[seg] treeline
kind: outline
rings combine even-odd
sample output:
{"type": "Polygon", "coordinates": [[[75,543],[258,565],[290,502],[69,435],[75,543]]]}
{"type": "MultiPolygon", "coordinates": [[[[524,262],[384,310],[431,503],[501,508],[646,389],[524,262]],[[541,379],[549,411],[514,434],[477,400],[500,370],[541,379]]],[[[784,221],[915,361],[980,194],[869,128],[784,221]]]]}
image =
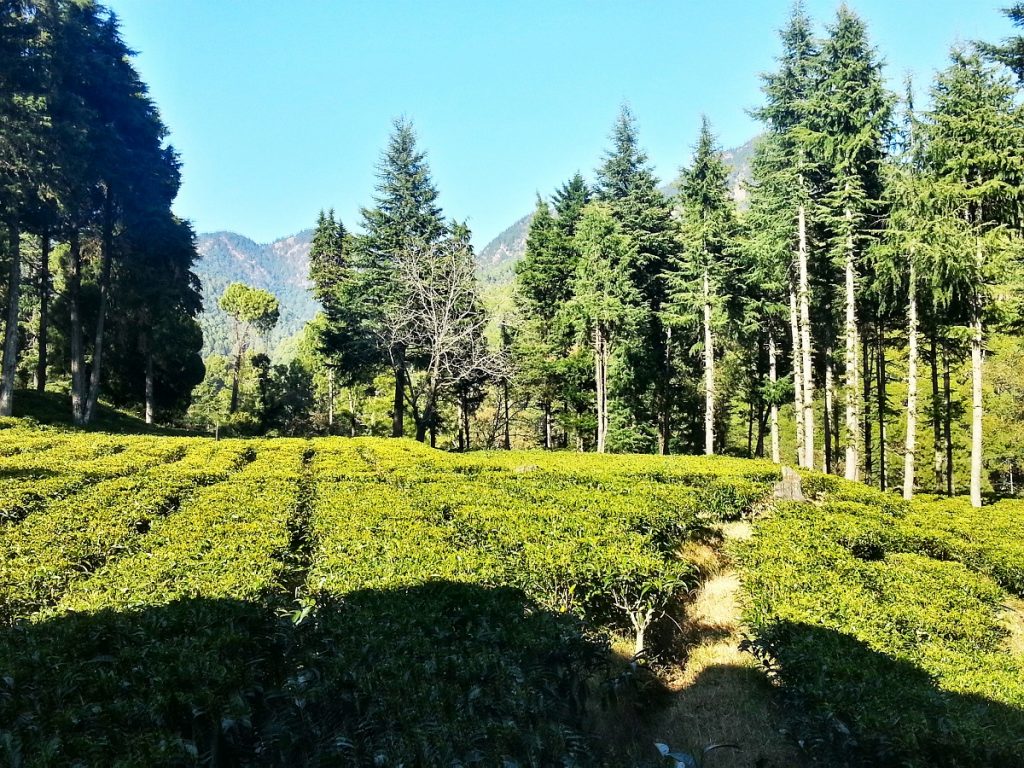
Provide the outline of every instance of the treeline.
{"type": "Polygon", "coordinates": [[[404,434],[403,413],[412,414],[415,437],[433,440],[442,428],[457,447],[468,447],[474,423],[486,446],[537,445],[604,451],[739,453],[744,431],[747,452],[872,482],[902,485],[905,496],[928,484],[954,491],[954,421],[961,417],[953,371],[970,360],[970,485],[973,502],[981,504],[985,345],[1017,332],[1021,205],[1024,194],[1024,118],[1012,69],[1021,74],[1021,41],[956,50],[930,86],[925,109],[916,108],[913,86],[892,94],[863,22],[844,6],[820,37],[799,2],[781,34],[782,51],[774,71],[763,76],[764,103],[754,112],[763,124],[743,209],[738,208],[710,123],[705,119],[693,154],[667,198],[642,151],[634,118],[624,107],[593,185],[577,173],[548,199],[538,198],[511,303],[496,303],[489,322],[471,273],[472,254],[465,227],[443,220],[426,161],[408,124],[400,122],[383,157],[375,204],[362,212],[362,235],[349,232],[330,214],[320,215],[310,272],[326,314],[320,340],[331,383],[361,393],[350,409],[351,432],[381,430],[363,420],[386,375],[391,381],[391,434],[404,434]],[[931,452],[922,433],[926,416],[931,428],[931,452]]]}
{"type": "Polygon", "coordinates": [[[541,395],[543,444],[587,444],[594,425],[596,450],[720,451],[740,392],[747,411],[748,451],[861,480],[873,475],[885,487],[887,430],[894,410],[904,412],[903,490],[909,498],[917,484],[921,400],[930,404],[936,472],[952,493],[950,361],[968,353],[972,362],[971,496],[981,504],[983,356],[987,333],[1015,328],[1024,174],[1024,118],[1009,71],[985,61],[978,51],[956,50],[931,87],[928,109],[915,111],[912,87],[899,97],[886,89],[880,60],[859,17],[844,7],[820,39],[799,3],[782,34],[783,51],[775,71],[763,77],[764,104],[755,112],[766,128],[755,155],[747,209],[739,212],[727,186],[727,171],[706,119],[691,162],[680,174],[674,199],[664,199],[638,145],[635,123],[624,109],[593,189],[576,177],[537,207],[519,277],[520,304],[525,321],[518,344],[521,373],[541,395]],[[796,435],[795,457],[781,455],[779,410],[791,403],[796,435]],[[891,403],[887,363],[897,356],[906,370],[905,402],[891,403]],[[930,369],[931,393],[922,389],[923,369],[930,369]],[[873,472],[871,444],[878,448],[873,472]]]}
{"type": "MultiPolygon", "coordinates": [[[[469,229],[466,224],[444,219],[424,152],[418,149],[411,123],[399,120],[380,161],[374,205],[362,209],[361,234],[349,233],[331,212],[319,215],[310,256],[310,272],[315,295],[325,311],[318,331],[320,348],[328,361],[332,404],[334,384],[361,392],[360,401],[375,390],[375,382],[385,370],[391,376],[390,434],[397,437],[406,434],[405,413],[412,417],[412,435],[434,445],[443,426],[456,426],[462,446],[468,445],[469,417],[484,398],[486,385],[505,376],[504,356],[484,337],[488,319],[479,295],[469,229]],[[444,418],[445,407],[453,405],[459,410],[456,418],[444,418]]],[[[362,431],[359,421],[365,421],[353,402],[349,412],[351,431],[362,431]]]]}
{"type": "Polygon", "coordinates": [[[149,423],[161,412],[183,412],[194,386],[203,379],[202,336],[195,319],[201,308],[200,286],[191,269],[196,257],[193,228],[170,210],[180,184],[180,164],[158,111],[131,62],[132,52],[121,38],[115,14],[92,0],[1,0],[0,9],[0,255],[3,265],[4,329],[0,415],[11,415],[16,387],[69,391],[74,423],[84,425],[94,418],[101,393],[114,404],[142,408],[149,423]]]}

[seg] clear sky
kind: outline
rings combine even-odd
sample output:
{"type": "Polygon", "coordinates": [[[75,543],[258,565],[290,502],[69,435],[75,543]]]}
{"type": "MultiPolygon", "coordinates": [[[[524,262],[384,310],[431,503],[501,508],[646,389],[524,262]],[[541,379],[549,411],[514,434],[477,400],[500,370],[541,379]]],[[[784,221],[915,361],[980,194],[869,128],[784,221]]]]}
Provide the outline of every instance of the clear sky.
{"type": "MultiPolygon", "coordinates": [[[[347,225],[357,223],[359,207],[371,201],[375,166],[395,116],[411,117],[428,156],[446,215],[468,220],[479,247],[532,207],[536,192],[547,193],[578,170],[592,178],[620,104],[628,101],[638,120],[642,142],[662,179],[672,178],[691,152],[701,112],[708,114],[725,148],[741,144],[759,131],[745,111],[759,103],[759,73],[771,68],[779,47],[777,32],[788,16],[790,0],[359,0],[107,0],[121,18],[125,40],[140,53],[135,62],[159,106],[184,163],[184,184],[175,208],[201,231],[234,230],[263,243],[312,226],[320,207],[334,207],[347,225]]],[[[866,21],[895,86],[909,70],[923,87],[956,41],[1003,39],[1012,29],[998,9],[1010,0],[851,0],[850,4],[866,21]]],[[[808,10],[820,25],[834,17],[836,0],[806,0],[808,10]]]]}

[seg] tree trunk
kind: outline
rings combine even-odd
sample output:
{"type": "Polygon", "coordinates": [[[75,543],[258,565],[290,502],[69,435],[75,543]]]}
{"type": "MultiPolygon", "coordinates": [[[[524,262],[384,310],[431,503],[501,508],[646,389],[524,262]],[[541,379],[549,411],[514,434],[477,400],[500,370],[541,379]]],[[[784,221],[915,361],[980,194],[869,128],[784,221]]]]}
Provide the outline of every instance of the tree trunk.
{"type": "Polygon", "coordinates": [[[51,244],[48,232],[44,232],[40,239],[41,256],[39,277],[40,307],[38,334],[38,357],[35,378],[35,384],[37,392],[44,392],[46,387],[48,363],[48,341],[49,309],[51,285],[50,264],[49,265],[51,244]]]}
{"type": "Polygon", "coordinates": [[[672,376],[672,327],[666,327],[666,333],[663,378],[663,386],[662,403],[659,436],[659,454],[664,455],[670,454],[671,426],[671,416],[673,403],[672,376]]]}
{"type": "Polygon", "coordinates": [[[902,496],[908,501],[913,497],[915,476],[917,416],[918,360],[918,324],[916,290],[916,277],[913,263],[911,263],[909,279],[908,316],[908,375],[907,382],[908,388],[906,406],[906,429],[902,496]]]}
{"type": "Polygon", "coordinates": [[[862,420],[862,436],[864,449],[863,453],[864,461],[864,473],[858,478],[867,484],[871,484],[874,470],[873,457],[873,422],[871,418],[871,403],[872,359],[869,348],[869,342],[866,335],[861,339],[862,345],[862,361],[863,369],[861,378],[863,387],[862,401],[864,406],[861,416],[862,420]]]}
{"type": "Polygon", "coordinates": [[[350,421],[350,437],[355,437],[357,432],[356,402],[354,390],[350,387],[349,389],[350,421]]]}
{"type": "Polygon", "coordinates": [[[404,392],[406,375],[404,353],[404,349],[399,345],[394,351],[395,389],[394,388],[392,423],[392,438],[401,438],[404,434],[404,392]]]}
{"type": "Polygon", "coordinates": [[[464,440],[465,450],[469,451],[471,447],[470,440],[471,442],[470,425],[470,412],[467,404],[464,404],[462,408],[462,428],[464,432],[464,440]]]}
{"type": "MultiPolygon", "coordinates": [[[[846,419],[845,476],[848,480],[858,480],[859,459],[857,443],[858,423],[858,368],[857,351],[858,333],[856,309],[856,296],[853,237],[851,231],[847,237],[847,250],[845,263],[845,346],[846,385],[845,402],[846,419]]],[[[848,226],[852,227],[852,212],[847,208],[846,215],[848,226]]]]}
{"type": "Polygon", "coordinates": [[[887,395],[885,348],[885,332],[881,322],[878,323],[876,344],[877,348],[877,407],[879,458],[879,488],[884,492],[887,488],[886,445],[886,435],[885,422],[887,395]]]}
{"type": "Polygon", "coordinates": [[[328,368],[328,434],[333,433],[334,415],[334,403],[335,397],[334,388],[335,376],[333,368],[328,368]]]}
{"type": "Polygon", "coordinates": [[[750,459],[754,456],[754,434],[755,406],[753,396],[748,402],[747,447],[747,458],[750,459]]]}
{"type": "Polygon", "coordinates": [[[970,496],[972,506],[979,509],[982,505],[981,487],[983,454],[983,394],[982,390],[983,378],[983,327],[980,315],[977,311],[972,326],[972,343],[971,347],[972,365],[972,432],[970,496]]]}
{"type": "Polygon", "coordinates": [[[502,399],[504,415],[504,423],[503,446],[505,450],[511,450],[511,426],[510,413],[509,390],[509,381],[507,377],[502,381],[503,393],[502,399]]]}
{"type": "Polygon", "coordinates": [[[933,464],[935,489],[938,494],[943,485],[942,415],[942,400],[939,386],[938,363],[937,329],[932,328],[930,339],[930,365],[932,396],[933,457],[933,464]]]}
{"type": "Polygon", "coordinates": [[[607,426],[606,409],[607,404],[605,391],[606,383],[606,357],[604,336],[601,324],[597,323],[594,330],[595,348],[595,373],[596,395],[597,425],[597,444],[596,449],[598,453],[604,453],[606,449],[606,430],[607,426]]]}
{"type": "Polygon", "coordinates": [[[154,383],[154,370],[153,355],[150,341],[148,333],[144,332],[143,341],[145,360],[144,358],[145,372],[144,392],[145,408],[145,423],[149,425],[154,424],[155,418],[154,383]]]}
{"type": "Polygon", "coordinates": [[[18,348],[18,325],[20,305],[21,264],[20,241],[20,232],[17,224],[10,224],[9,229],[11,260],[8,289],[8,307],[0,372],[0,416],[11,416],[13,411],[13,398],[18,348]]]}
{"type": "Polygon", "coordinates": [[[804,454],[801,466],[813,469],[815,436],[814,425],[814,391],[810,323],[808,261],[808,254],[805,207],[801,204],[798,210],[799,248],[799,288],[801,344],[803,385],[802,398],[804,428],[804,454]]]}
{"type": "Polygon", "coordinates": [[[834,365],[834,350],[830,342],[825,351],[825,392],[824,415],[823,419],[825,438],[825,472],[830,474],[834,471],[835,461],[835,456],[838,446],[838,435],[833,429],[832,415],[834,408],[834,390],[835,386],[834,365]]]}
{"type": "Polygon", "coordinates": [[[779,409],[774,397],[774,386],[777,382],[777,350],[774,335],[770,330],[768,339],[769,367],[769,378],[773,386],[773,396],[770,408],[771,454],[773,463],[780,463],[779,409]]]}
{"type": "Polygon", "coordinates": [[[545,450],[549,450],[553,447],[552,442],[552,425],[551,404],[549,400],[546,400],[543,405],[543,446],[545,450]]]}
{"type": "Polygon", "coordinates": [[[712,325],[712,309],[710,301],[710,286],[708,270],[705,266],[703,278],[703,292],[704,304],[703,308],[704,336],[705,399],[705,447],[704,451],[706,455],[713,455],[715,451],[715,374],[714,341],[712,325]]]}
{"type": "Polygon", "coordinates": [[[798,316],[796,290],[791,286],[789,291],[790,307],[790,321],[792,341],[793,365],[794,405],[797,449],[797,464],[802,466],[805,453],[804,442],[803,397],[802,346],[798,316]]]}
{"type": "Polygon", "coordinates": [[[72,382],[71,391],[73,423],[78,426],[85,424],[85,376],[84,343],[81,313],[81,255],[79,231],[77,227],[71,230],[69,241],[67,287],[71,332],[69,343],[71,360],[71,376],[72,382]]]}
{"type": "Polygon", "coordinates": [[[233,414],[237,411],[239,403],[239,396],[241,372],[244,358],[245,347],[240,337],[237,343],[236,359],[233,368],[232,386],[231,395],[229,406],[229,414],[233,414]]]}
{"type": "Polygon", "coordinates": [[[99,285],[99,300],[93,344],[93,351],[88,395],[86,400],[85,417],[86,424],[91,422],[95,414],[100,390],[104,337],[105,313],[109,298],[113,243],[113,196],[108,187],[104,199],[103,230],[101,240],[101,261],[99,285]]]}
{"type": "Polygon", "coordinates": [[[948,348],[944,343],[943,348],[943,377],[944,405],[943,409],[945,458],[944,463],[946,491],[948,496],[954,496],[953,471],[953,449],[951,429],[952,417],[951,382],[951,367],[948,348]]]}

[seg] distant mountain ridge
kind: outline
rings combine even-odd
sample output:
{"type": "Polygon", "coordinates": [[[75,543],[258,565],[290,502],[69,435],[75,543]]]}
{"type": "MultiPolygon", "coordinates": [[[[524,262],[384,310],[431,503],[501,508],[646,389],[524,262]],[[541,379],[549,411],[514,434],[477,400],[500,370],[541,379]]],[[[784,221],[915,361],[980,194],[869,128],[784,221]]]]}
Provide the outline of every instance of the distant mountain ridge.
{"type": "MultiPolygon", "coordinates": [[[[481,279],[486,283],[500,284],[512,280],[515,265],[524,255],[532,213],[528,213],[498,235],[479,252],[478,257],[481,279]]],[[[729,184],[734,198],[742,208],[747,198],[746,184],[751,178],[751,163],[756,145],[760,137],[755,137],[741,146],[723,152],[723,158],[730,169],[729,184]]],[[[668,197],[674,196],[677,190],[674,181],[661,186],[660,191],[668,197]]]]}
{"type": "MultiPolygon", "coordinates": [[[[280,342],[297,333],[320,309],[312,294],[308,274],[309,254],[313,233],[311,229],[263,245],[233,232],[204,233],[198,236],[199,259],[195,269],[202,282],[205,310],[200,319],[204,334],[204,354],[228,354],[231,350],[231,321],[217,306],[217,300],[229,283],[238,281],[269,291],[279,298],[281,305],[281,320],[268,341],[272,351],[280,342]]],[[[492,286],[506,285],[513,280],[515,264],[524,256],[532,212],[517,219],[476,254],[481,281],[492,286]]],[[[745,184],[751,177],[751,162],[757,137],[741,146],[724,152],[724,158],[731,169],[729,182],[735,198],[742,207],[746,198],[745,184]]],[[[660,190],[668,196],[676,194],[674,184],[666,184],[660,190]]]]}
{"type": "Polygon", "coordinates": [[[260,244],[233,232],[204,233],[198,236],[198,251],[201,257],[194,268],[203,285],[204,313],[199,317],[204,334],[204,354],[228,354],[231,349],[231,321],[217,306],[219,297],[231,282],[240,282],[274,293],[281,305],[281,319],[269,338],[269,347],[272,351],[280,341],[297,333],[319,308],[311,293],[311,284],[308,277],[309,252],[313,231],[306,231],[265,244],[260,244]]]}

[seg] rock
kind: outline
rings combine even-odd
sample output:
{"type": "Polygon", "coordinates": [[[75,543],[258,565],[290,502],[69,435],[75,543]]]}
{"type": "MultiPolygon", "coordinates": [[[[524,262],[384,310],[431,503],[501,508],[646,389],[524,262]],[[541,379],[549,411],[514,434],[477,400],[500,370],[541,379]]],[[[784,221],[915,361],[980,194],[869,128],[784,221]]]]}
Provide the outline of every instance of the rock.
{"type": "Polygon", "coordinates": [[[802,491],[801,478],[796,471],[789,467],[783,465],[782,470],[782,480],[775,485],[774,492],[774,498],[781,500],[792,501],[806,501],[802,491]]]}

